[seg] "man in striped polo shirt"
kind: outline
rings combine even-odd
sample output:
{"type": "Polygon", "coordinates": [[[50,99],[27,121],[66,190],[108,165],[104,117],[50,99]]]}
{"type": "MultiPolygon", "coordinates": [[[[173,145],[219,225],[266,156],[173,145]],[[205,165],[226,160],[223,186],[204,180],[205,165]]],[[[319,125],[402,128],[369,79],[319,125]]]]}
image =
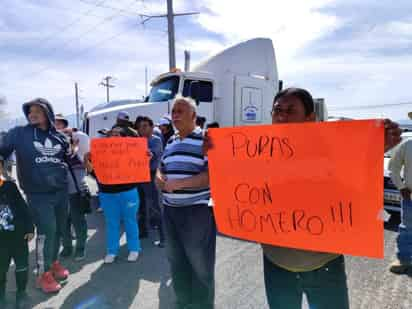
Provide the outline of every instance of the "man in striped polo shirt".
{"type": "Polygon", "coordinates": [[[192,99],[179,96],[174,99],[172,110],[172,122],[178,131],[167,143],[161,162],[161,166],[157,173],[156,181],[163,194],[165,235],[167,239],[166,246],[176,298],[177,308],[214,308],[214,279],[216,236],[216,228],[212,210],[208,205],[210,194],[207,157],[203,155],[203,137],[202,130],[196,126],[196,104],[192,99]]]}

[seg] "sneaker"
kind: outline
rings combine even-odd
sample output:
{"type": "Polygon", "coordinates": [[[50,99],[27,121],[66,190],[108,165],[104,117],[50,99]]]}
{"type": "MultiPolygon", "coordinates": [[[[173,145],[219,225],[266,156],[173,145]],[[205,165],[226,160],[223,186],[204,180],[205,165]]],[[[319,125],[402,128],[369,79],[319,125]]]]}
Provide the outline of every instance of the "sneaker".
{"type": "Polygon", "coordinates": [[[75,254],[74,256],[74,260],[77,261],[81,261],[85,259],[85,249],[83,248],[76,248],[75,254]]]}
{"type": "Polygon", "coordinates": [[[52,265],[50,271],[53,275],[56,280],[63,280],[67,279],[69,275],[69,271],[61,265],[59,261],[55,261],[52,265]]]}
{"type": "Polygon", "coordinates": [[[135,251],[131,251],[128,256],[128,262],[136,262],[139,256],[139,252],[135,251]]]}
{"type": "Polygon", "coordinates": [[[60,257],[65,258],[69,257],[71,256],[73,252],[73,248],[71,247],[64,247],[60,254],[60,257]]]}
{"type": "Polygon", "coordinates": [[[157,240],[153,242],[154,245],[161,248],[164,248],[164,242],[159,240],[157,240]]]}
{"type": "Polygon", "coordinates": [[[15,308],[18,309],[26,309],[30,308],[29,300],[26,292],[24,291],[17,291],[16,296],[16,304],[15,308]]]}
{"type": "Polygon", "coordinates": [[[391,272],[395,274],[406,274],[410,268],[412,271],[412,265],[410,264],[406,264],[402,263],[398,260],[396,261],[395,261],[391,264],[389,269],[390,271],[391,272]]]}
{"type": "Polygon", "coordinates": [[[105,256],[104,261],[105,264],[111,264],[115,261],[116,257],[116,256],[117,255],[109,254],[105,256]]]}
{"type": "Polygon", "coordinates": [[[49,271],[44,273],[39,277],[37,278],[36,283],[37,288],[41,288],[44,293],[54,293],[58,292],[61,288],[61,285],[56,281],[51,272],[52,271],[49,271]]]}

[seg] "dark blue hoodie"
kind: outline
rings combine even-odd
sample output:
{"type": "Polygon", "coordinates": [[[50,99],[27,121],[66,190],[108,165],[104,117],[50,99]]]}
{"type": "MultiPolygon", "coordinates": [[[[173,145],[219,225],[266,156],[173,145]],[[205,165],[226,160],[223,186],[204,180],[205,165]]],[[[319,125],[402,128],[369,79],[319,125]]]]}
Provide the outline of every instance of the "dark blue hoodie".
{"type": "Polygon", "coordinates": [[[13,128],[0,140],[0,155],[7,158],[14,150],[16,155],[17,171],[19,183],[25,193],[39,193],[54,192],[60,190],[67,190],[67,166],[66,162],[69,149],[69,145],[67,140],[64,135],[56,131],[54,124],[55,118],[52,106],[46,99],[36,99],[23,105],[23,111],[28,120],[29,109],[31,105],[37,105],[42,107],[46,112],[49,123],[49,129],[45,131],[37,127],[30,124],[13,128]]]}

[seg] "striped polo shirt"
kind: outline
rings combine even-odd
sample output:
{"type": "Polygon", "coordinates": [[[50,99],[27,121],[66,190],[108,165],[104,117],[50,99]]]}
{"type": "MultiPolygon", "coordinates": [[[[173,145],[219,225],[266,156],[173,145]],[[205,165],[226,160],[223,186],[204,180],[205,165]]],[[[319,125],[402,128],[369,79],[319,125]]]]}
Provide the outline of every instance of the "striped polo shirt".
{"type": "MultiPolygon", "coordinates": [[[[207,157],[203,153],[203,134],[200,127],[196,127],[193,132],[184,139],[180,139],[178,134],[174,135],[168,142],[162,156],[160,168],[162,173],[169,179],[181,179],[193,176],[208,170],[208,162],[207,157]]],[[[209,187],[191,189],[187,188],[170,193],[163,191],[163,203],[167,206],[180,207],[184,206],[201,205],[207,206],[210,198],[210,191],[209,187]]]]}

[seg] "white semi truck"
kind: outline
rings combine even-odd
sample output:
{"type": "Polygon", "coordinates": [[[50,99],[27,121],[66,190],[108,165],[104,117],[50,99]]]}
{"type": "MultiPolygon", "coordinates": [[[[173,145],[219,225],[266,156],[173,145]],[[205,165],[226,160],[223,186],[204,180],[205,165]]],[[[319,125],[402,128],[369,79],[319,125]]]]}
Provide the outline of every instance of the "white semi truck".
{"type": "MultiPolygon", "coordinates": [[[[182,72],[178,70],[160,75],[152,81],[150,93],[144,102],[130,103],[101,109],[89,112],[85,117],[84,126],[85,131],[92,137],[97,136],[97,131],[103,128],[110,128],[115,122],[117,113],[122,110],[127,111],[133,120],[140,115],[150,116],[156,123],[159,118],[171,112],[171,102],[178,92],[184,96],[190,96],[196,100],[198,105],[198,115],[205,117],[207,122],[217,121],[221,127],[234,126],[267,124],[271,123],[271,112],[273,96],[279,91],[279,84],[276,60],[272,40],[265,38],[255,38],[226,49],[203,62],[189,72],[182,72]]],[[[323,113],[325,109],[317,108],[317,112],[323,113]]]]}
{"type": "Polygon", "coordinates": [[[171,102],[178,92],[186,96],[192,96],[198,103],[198,114],[206,118],[208,122],[216,121],[222,126],[232,126],[271,123],[270,113],[273,97],[278,90],[278,76],[274,50],[271,39],[257,38],[238,44],[223,51],[201,63],[190,72],[182,72],[178,70],[162,74],[154,79],[151,84],[152,88],[145,102],[130,103],[102,109],[88,113],[85,118],[84,127],[91,137],[96,136],[99,129],[111,127],[115,122],[117,113],[122,110],[127,111],[133,120],[139,115],[145,115],[151,117],[155,122],[164,115],[170,113],[171,107],[171,102]]]}

